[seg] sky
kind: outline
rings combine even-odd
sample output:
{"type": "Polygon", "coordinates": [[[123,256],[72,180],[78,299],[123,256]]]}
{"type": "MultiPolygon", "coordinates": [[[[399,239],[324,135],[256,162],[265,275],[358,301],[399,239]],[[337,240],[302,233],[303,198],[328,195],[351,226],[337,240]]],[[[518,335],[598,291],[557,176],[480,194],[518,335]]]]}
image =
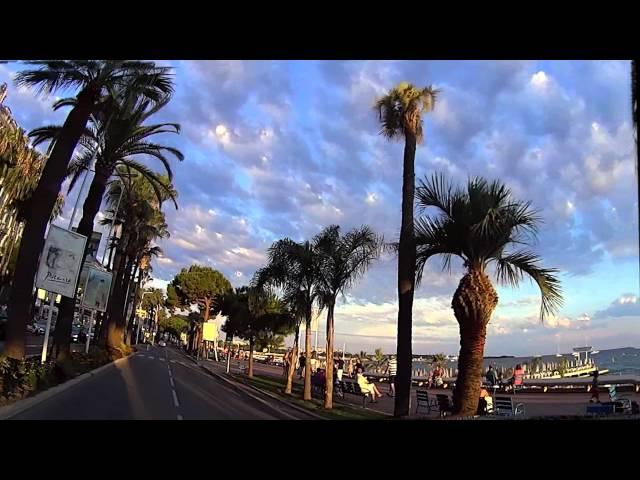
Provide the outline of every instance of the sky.
{"type": "MultiPolygon", "coordinates": [[[[265,264],[267,247],[280,238],[309,239],[331,223],[345,230],[367,224],[388,241],[397,240],[400,222],[403,143],[384,140],[372,106],[375,98],[402,80],[442,90],[434,111],[424,117],[425,140],[416,153],[416,178],[440,171],[460,185],[471,175],[502,179],[519,199],[531,201],[544,220],[535,249],[546,267],[559,268],[566,303],[556,316],[539,321],[540,293],[526,281],[517,290],[496,285],[500,300],[488,328],[486,355],[526,355],[565,352],[586,342],[599,349],[640,345],[639,258],[637,182],[630,100],[630,66],[628,61],[158,61],[174,68],[175,94],[171,102],[154,120],[181,123],[182,133],[157,138],[183,151],[186,160],[172,163],[179,207],[165,206],[171,237],[158,242],[164,255],[153,262],[154,286],[164,286],[179,270],[196,262],[222,271],[235,287],[249,282],[255,270],[265,264]]],[[[395,350],[397,313],[396,258],[385,254],[340,301],[336,309],[336,344],[347,344],[347,351],[382,349],[389,353],[395,350]]],[[[458,326],[450,306],[452,296],[463,273],[460,263],[450,273],[442,272],[439,260],[428,263],[421,286],[416,290],[413,319],[414,353],[459,352],[458,326]]],[[[26,129],[63,122],[66,111],[53,112],[50,107],[55,97],[41,98],[12,84],[12,75],[21,68],[19,63],[0,64],[0,81],[9,83],[7,103],[19,123],[26,129]]],[[[80,185],[69,195],[59,224],[67,225],[80,185]]],[[[319,316],[319,346],[325,341],[323,315],[319,316]]]]}

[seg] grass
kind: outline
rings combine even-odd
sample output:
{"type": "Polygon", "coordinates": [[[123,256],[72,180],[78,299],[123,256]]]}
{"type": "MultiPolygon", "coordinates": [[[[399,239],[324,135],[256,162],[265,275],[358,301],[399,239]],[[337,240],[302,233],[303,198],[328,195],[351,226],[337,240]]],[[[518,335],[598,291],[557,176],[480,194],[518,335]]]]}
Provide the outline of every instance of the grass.
{"type": "Polygon", "coordinates": [[[255,375],[252,379],[244,378],[244,381],[250,385],[276,395],[286,401],[309,411],[330,420],[377,420],[388,419],[388,416],[369,410],[360,407],[356,407],[334,401],[333,409],[329,410],[325,410],[323,406],[324,402],[320,399],[314,398],[310,401],[306,401],[302,400],[302,396],[303,390],[301,385],[293,384],[292,395],[288,395],[284,393],[285,385],[284,381],[261,375],[255,375]]]}

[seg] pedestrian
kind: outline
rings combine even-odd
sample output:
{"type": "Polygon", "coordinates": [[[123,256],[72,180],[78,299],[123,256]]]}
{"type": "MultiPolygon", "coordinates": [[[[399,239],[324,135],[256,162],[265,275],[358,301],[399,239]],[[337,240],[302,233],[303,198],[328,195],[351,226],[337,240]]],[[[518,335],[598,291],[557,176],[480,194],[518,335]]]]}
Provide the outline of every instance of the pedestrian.
{"type": "Polygon", "coordinates": [[[590,402],[593,403],[600,403],[599,397],[598,384],[598,379],[599,373],[597,369],[593,372],[593,378],[591,388],[591,397],[590,402]]]}
{"type": "Polygon", "coordinates": [[[354,367],[353,358],[350,358],[348,362],[347,363],[347,375],[351,378],[353,378],[354,367]]]}
{"type": "Polygon", "coordinates": [[[386,393],[393,398],[395,395],[395,380],[397,372],[397,360],[394,355],[391,355],[388,360],[387,373],[389,377],[389,391],[386,393]]]}
{"type": "Polygon", "coordinates": [[[311,372],[314,373],[316,372],[318,364],[318,362],[317,357],[316,359],[317,354],[314,350],[312,353],[311,361],[310,359],[310,364],[311,372]]]}
{"type": "Polygon", "coordinates": [[[339,357],[335,363],[335,365],[337,373],[337,378],[339,382],[342,382],[343,375],[344,369],[344,360],[340,358],[339,357]]]}
{"type": "Polygon", "coordinates": [[[490,386],[495,386],[498,382],[498,381],[495,370],[494,370],[492,365],[489,365],[489,368],[486,374],[486,379],[490,386]]]}
{"type": "Polygon", "coordinates": [[[358,370],[360,369],[363,374],[365,370],[364,367],[364,366],[360,358],[361,357],[356,357],[355,368],[354,368],[357,375],[358,370]]]}

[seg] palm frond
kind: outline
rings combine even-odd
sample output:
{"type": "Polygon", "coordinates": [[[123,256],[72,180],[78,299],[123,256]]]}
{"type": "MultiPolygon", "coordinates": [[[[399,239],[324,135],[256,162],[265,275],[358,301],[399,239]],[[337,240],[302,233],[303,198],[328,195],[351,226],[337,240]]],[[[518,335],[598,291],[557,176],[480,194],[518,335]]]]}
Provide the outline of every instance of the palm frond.
{"type": "Polygon", "coordinates": [[[496,260],[496,277],[499,282],[512,287],[517,287],[525,275],[529,276],[539,287],[541,295],[541,305],[540,316],[543,321],[549,315],[556,313],[563,304],[563,299],[560,281],[557,276],[558,270],[554,269],[544,269],[539,266],[540,258],[533,253],[525,250],[521,250],[502,256],[496,260]]]}

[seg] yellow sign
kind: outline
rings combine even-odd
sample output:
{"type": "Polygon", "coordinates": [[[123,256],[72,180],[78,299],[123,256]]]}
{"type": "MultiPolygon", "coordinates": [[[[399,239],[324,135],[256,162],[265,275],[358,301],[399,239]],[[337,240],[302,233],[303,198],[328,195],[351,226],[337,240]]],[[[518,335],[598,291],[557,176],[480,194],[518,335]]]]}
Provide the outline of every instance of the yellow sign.
{"type": "Polygon", "coordinates": [[[139,317],[145,317],[147,312],[145,311],[147,310],[142,309],[138,308],[140,309],[136,309],[136,315],[139,317]]]}
{"type": "Polygon", "coordinates": [[[215,322],[205,322],[203,325],[203,340],[208,341],[216,341],[218,334],[217,330],[217,326],[215,322]]]}

